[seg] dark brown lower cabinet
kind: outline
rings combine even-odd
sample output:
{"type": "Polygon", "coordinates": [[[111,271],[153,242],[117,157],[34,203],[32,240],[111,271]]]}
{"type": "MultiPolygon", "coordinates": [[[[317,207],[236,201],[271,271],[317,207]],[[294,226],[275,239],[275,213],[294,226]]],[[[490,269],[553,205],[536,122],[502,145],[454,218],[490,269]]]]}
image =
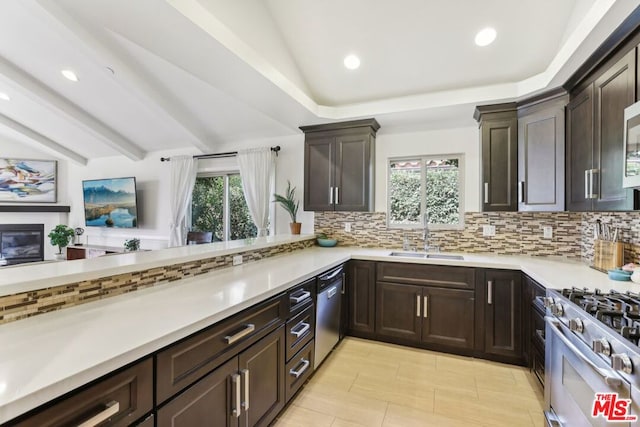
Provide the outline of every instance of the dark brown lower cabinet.
{"type": "Polygon", "coordinates": [[[439,344],[451,347],[456,347],[468,349],[474,349],[474,291],[426,287],[423,290],[423,322],[422,341],[426,343],[439,344]]]}
{"type": "Polygon", "coordinates": [[[494,355],[519,364],[523,364],[522,313],[522,295],[521,272],[508,270],[485,270],[483,286],[478,286],[481,296],[478,301],[478,307],[482,317],[476,320],[481,324],[484,331],[484,345],[483,352],[488,355],[494,355]]]}
{"type": "Polygon", "coordinates": [[[57,427],[77,425],[87,422],[91,425],[96,425],[102,421],[100,425],[117,426],[127,426],[135,422],[153,409],[153,361],[150,357],[121,371],[111,374],[84,389],[74,392],[43,410],[28,415],[21,419],[11,421],[6,425],[25,427],[57,427]]]}
{"type": "Polygon", "coordinates": [[[392,337],[418,343],[431,344],[434,349],[441,346],[472,350],[474,346],[474,291],[392,283],[378,282],[376,288],[377,300],[376,323],[376,333],[381,336],[392,337]]]}
{"type": "Polygon", "coordinates": [[[360,333],[367,334],[375,333],[375,281],[376,263],[371,261],[365,261],[351,260],[348,265],[347,284],[348,313],[347,314],[348,318],[347,325],[349,333],[356,335],[360,333]]]}
{"type": "Polygon", "coordinates": [[[268,425],[283,408],[285,401],[284,369],[285,365],[285,346],[284,327],[280,327],[194,384],[157,411],[157,427],[198,426],[202,425],[247,427],[268,425]]]}

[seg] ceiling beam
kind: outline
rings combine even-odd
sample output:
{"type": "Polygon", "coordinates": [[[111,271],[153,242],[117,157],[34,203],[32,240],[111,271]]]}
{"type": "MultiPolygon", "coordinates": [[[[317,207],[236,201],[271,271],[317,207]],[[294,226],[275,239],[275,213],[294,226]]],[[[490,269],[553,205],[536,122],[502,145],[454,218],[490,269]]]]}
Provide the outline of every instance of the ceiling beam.
{"type": "Polygon", "coordinates": [[[47,149],[55,154],[60,155],[79,164],[84,165],[88,164],[88,159],[65,147],[49,138],[18,122],[3,114],[0,114],[0,124],[5,126],[22,135],[34,142],[45,147],[47,149]]]}
{"type": "Polygon", "coordinates": [[[0,75],[4,76],[7,80],[18,86],[26,96],[57,113],[102,140],[113,149],[133,160],[142,160],[146,154],[144,150],[79,107],[57,93],[33,77],[4,58],[0,56],[0,75]]]}
{"type": "Polygon", "coordinates": [[[54,1],[39,0],[30,2],[46,15],[50,22],[55,25],[56,31],[65,38],[83,49],[86,56],[90,58],[100,67],[108,66],[115,71],[115,81],[132,93],[147,106],[172,121],[174,125],[180,127],[190,138],[187,142],[204,152],[209,151],[216,146],[210,142],[203,131],[204,128],[186,108],[180,108],[180,101],[167,93],[160,85],[153,83],[153,76],[145,75],[128,62],[121,59],[105,42],[71,16],[54,1]]]}

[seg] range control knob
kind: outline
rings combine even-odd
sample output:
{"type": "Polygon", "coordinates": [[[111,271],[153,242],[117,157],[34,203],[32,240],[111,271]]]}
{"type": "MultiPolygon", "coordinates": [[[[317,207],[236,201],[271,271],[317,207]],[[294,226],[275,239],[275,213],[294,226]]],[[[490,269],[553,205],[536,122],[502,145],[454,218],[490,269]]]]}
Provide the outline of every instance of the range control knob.
{"type": "Polygon", "coordinates": [[[619,354],[613,354],[611,357],[611,364],[612,368],[618,371],[621,371],[627,374],[633,374],[633,365],[631,360],[629,356],[624,353],[619,354]]]}
{"type": "Polygon", "coordinates": [[[573,319],[569,319],[569,326],[570,330],[575,332],[582,333],[583,333],[584,329],[584,325],[581,319],[577,318],[573,319]]]}
{"type": "Polygon", "coordinates": [[[552,314],[556,316],[561,317],[564,315],[564,308],[560,303],[556,303],[551,306],[551,310],[552,314]]]}
{"type": "Polygon", "coordinates": [[[593,348],[594,352],[602,354],[606,356],[611,356],[611,347],[607,340],[603,338],[596,340],[593,341],[593,348]]]}
{"type": "Polygon", "coordinates": [[[544,297],[543,300],[543,304],[545,308],[551,308],[554,303],[554,299],[551,297],[544,297]]]}

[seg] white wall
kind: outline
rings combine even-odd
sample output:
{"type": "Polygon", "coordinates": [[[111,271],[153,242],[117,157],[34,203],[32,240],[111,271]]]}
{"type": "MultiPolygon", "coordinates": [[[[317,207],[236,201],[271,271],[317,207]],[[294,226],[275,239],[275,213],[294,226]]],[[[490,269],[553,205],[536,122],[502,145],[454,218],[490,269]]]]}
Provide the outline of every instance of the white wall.
{"type": "MultiPolygon", "coordinates": [[[[142,249],[153,249],[167,247],[169,232],[169,210],[168,193],[170,164],[159,160],[163,156],[197,154],[194,149],[151,152],[142,161],[133,161],[121,156],[91,160],[86,167],[58,158],[58,203],[71,206],[71,214],[32,214],[22,215],[0,213],[0,222],[9,223],[30,222],[39,220],[45,223],[45,231],[60,223],[66,223],[72,227],[83,227],[89,244],[121,246],[127,238],[136,237],[141,239],[142,249]],[[139,224],[138,229],[111,229],[84,226],[83,200],[81,186],[82,180],[120,177],[135,176],[138,190],[139,224]]],[[[386,211],[387,161],[390,157],[415,155],[465,153],[465,211],[478,211],[480,206],[479,199],[479,140],[477,126],[403,133],[395,131],[387,134],[382,130],[378,135],[376,145],[376,211],[386,211]]],[[[313,233],[314,213],[302,211],[304,183],[304,134],[292,136],[221,144],[215,152],[235,151],[239,149],[280,145],[281,149],[277,161],[276,192],[283,193],[289,179],[296,188],[300,203],[298,221],[302,222],[302,233],[313,233]]],[[[53,157],[21,144],[0,140],[0,149],[3,156],[48,159],[53,157]]],[[[289,215],[277,205],[274,210],[276,234],[289,234],[289,215]]],[[[47,244],[47,259],[53,256],[54,248],[47,244]]],[[[202,161],[201,170],[207,169],[207,163],[202,161]]]]}
{"type": "MultiPolygon", "coordinates": [[[[70,162],[64,159],[57,158],[43,151],[38,150],[24,143],[14,141],[4,137],[0,137],[0,156],[7,158],[21,158],[28,159],[57,160],[57,205],[69,205],[69,201],[67,188],[68,176],[68,166],[70,162]]],[[[53,259],[58,249],[49,244],[46,234],[58,224],[67,224],[68,220],[68,213],[16,213],[0,212],[0,223],[7,224],[43,223],[45,232],[44,259],[53,259]]],[[[12,205],[30,205],[23,203],[12,203],[12,205]]]]}
{"type": "Polygon", "coordinates": [[[479,132],[478,127],[473,126],[469,127],[442,129],[418,132],[385,134],[384,132],[379,133],[376,140],[376,174],[375,211],[387,211],[387,164],[389,158],[396,157],[418,155],[449,154],[464,153],[465,171],[464,210],[468,212],[477,212],[480,208],[480,155],[479,132]]]}

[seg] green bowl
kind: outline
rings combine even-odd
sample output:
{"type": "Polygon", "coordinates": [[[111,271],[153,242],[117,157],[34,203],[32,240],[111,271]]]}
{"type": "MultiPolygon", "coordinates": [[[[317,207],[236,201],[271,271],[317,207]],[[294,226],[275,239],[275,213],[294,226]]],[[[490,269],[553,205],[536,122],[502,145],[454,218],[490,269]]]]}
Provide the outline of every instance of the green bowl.
{"type": "Polygon", "coordinates": [[[335,239],[329,239],[317,238],[317,242],[319,246],[326,247],[332,247],[337,245],[337,240],[335,239]]]}

